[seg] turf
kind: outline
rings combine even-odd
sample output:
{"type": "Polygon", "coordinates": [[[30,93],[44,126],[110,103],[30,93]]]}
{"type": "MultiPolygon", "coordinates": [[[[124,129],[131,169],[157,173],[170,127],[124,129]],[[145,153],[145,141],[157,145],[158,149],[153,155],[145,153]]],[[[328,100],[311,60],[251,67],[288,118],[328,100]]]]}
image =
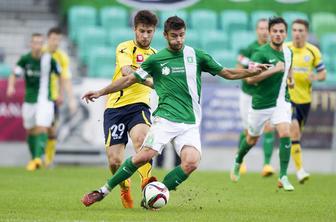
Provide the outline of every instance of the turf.
{"type": "MultiPolygon", "coordinates": [[[[103,184],[109,175],[107,169],[100,167],[70,167],[66,166],[48,170],[42,170],[35,172],[27,172],[22,168],[0,168],[0,221],[39,221],[43,222],[54,221],[121,221],[125,222],[134,221],[205,221],[209,222],[216,221],[296,221],[336,221],[336,175],[328,175],[313,174],[310,180],[305,185],[301,185],[296,182],[294,176],[289,176],[296,189],[294,192],[285,192],[276,188],[276,177],[262,178],[257,174],[252,173],[242,176],[241,181],[235,184],[230,181],[228,172],[196,172],[183,184],[177,190],[170,193],[170,200],[167,206],[157,212],[144,210],[139,206],[140,198],[139,177],[136,175],[132,177],[133,188],[132,192],[134,196],[136,208],[132,209],[123,209],[118,196],[119,190],[115,190],[101,202],[86,209],[79,201],[83,194],[96,188],[103,184]]],[[[154,174],[162,180],[165,171],[154,170],[154,174]]]]}

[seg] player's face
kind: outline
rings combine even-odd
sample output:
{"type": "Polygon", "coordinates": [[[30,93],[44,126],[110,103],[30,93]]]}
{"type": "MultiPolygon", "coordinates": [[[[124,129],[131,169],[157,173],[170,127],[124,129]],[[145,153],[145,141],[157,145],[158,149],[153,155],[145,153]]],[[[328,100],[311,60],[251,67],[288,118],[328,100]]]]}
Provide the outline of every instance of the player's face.
{"type": "Polygon", "coordinates": [[[175,51],[179,51],[183,47],[185,39],[185,29],[183,28],[178,30],[173,30],[173,29],[168,31],[168,33],[165,32],[164,35],[167,41],[170,48],[171,49],[175,51]]]}
{"type": "Polygon", "coordinates": [[[41,36],[36,36],[32,38],[31,43],[31,49],[33,53],[37,53],[41,52],[43,46],[44,40],[45,39],[41,36]]]}
{"type": "Polygon", "coordinates": [[[257,26],[256,31],[258,39],[259,40],[263,42],[267,42],[268,40],[269,33],[268,32],[268,22],[266,21],[260,21],[257,26]]]}
{"type": "Polygon", "coordinates": [[[63,37],[59,34],[53,33],[49,35],[48,38],[47,42],[49,50],[53,51],[52,52],[57,50],[61,42],[62,38],[63,37]]]}
{"type": "Polygon", "coordinates": [[[279,46],[281,46],[286,38],[287,36],[287,34],[285,24],[281,23],[278,23],[273,25],[270,30],[270,35],[271,41],[274,45],[279,46]]]}
{"type": "Polygon", "coordinates": [[[134,32],[135,31],[137,45],[138,45],[142,48],[147,48],[149,47],[153,37],[155,30],[155,26],[146,25],[141,23],[134,28],[134,32]]]}
{"type": "Polygon", "coordinates": [[[293,41],[300,43],[304,43],[306,40],[308,36],[308,32],[306,28],[303,24],[295,23],[292,26],[292,35],[293,41]]]}

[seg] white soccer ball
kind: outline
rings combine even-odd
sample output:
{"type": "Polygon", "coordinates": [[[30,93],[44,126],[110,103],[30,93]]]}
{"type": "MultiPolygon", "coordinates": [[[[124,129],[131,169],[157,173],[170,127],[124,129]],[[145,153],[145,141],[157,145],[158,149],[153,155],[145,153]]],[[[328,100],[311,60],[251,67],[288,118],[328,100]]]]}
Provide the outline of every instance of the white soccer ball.
{"type": "Polygon", "coordinates": [[[144,203],[146,206],[147,207],[153,209],[157,209],[161,208],[167,204],[169,199],[169,191],[168,189],[163,183],[159,182],[151,182],[143,189],[143,193],[144,203]]]}

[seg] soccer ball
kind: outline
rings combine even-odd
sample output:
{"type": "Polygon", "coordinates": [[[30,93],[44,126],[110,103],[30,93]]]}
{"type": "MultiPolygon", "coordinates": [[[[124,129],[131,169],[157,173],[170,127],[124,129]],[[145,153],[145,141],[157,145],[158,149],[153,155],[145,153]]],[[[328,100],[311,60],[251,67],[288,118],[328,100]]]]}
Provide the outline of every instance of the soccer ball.
{"type": "Polygon", "coordinates": [[[168,189],[163,183],[159,182],[152,182],[145,186],[145,188],[143,190],[143,198],[145,206],[146,207],[152,209],[157,209],[161,208],[167,204],[169,199],[169,191],[168,189]]]}

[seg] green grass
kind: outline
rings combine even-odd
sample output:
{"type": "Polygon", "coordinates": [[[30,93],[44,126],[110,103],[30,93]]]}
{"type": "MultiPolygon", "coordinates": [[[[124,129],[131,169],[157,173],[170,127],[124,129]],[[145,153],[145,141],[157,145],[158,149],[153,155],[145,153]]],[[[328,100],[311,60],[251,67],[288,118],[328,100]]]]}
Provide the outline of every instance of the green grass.
{"type": "MultiPolygon", "coordinates": [[[[171,192],[169,204],[158,212],[142,210],[139,205],[140,200],[139,179],[137,175],[132,176],[134,198],[136,207],[132,209],[123,209],[119,199],[119,188],[115,190],[101,202],[85,209],[79,201],[83,194],[101,186],[109,175],[107,169],[100,167],[58,167],[50,170],[42,170],[35,172],[27,172],[22,168],[0,168],[0,221],[39,221],[43,222],[54,221],[149,221],[205,221],[209,222],[216,221],[257,221],[336,221],[336,175],[328,175],[313,174],[310,181],[303,185],[299,185],[295,180],[294,176],[289,177],[296,188],[295,192],[287,193],[276,188],[276,177],[268,178],[262,178],[257,174],[251,173],[243,176],[237,184],[232,183],[227,172],[196,172],[183,184],[175,191],[171,192]]],[[[166,172],[155,170],[154,174],[161,180],[166,172]]]]}

